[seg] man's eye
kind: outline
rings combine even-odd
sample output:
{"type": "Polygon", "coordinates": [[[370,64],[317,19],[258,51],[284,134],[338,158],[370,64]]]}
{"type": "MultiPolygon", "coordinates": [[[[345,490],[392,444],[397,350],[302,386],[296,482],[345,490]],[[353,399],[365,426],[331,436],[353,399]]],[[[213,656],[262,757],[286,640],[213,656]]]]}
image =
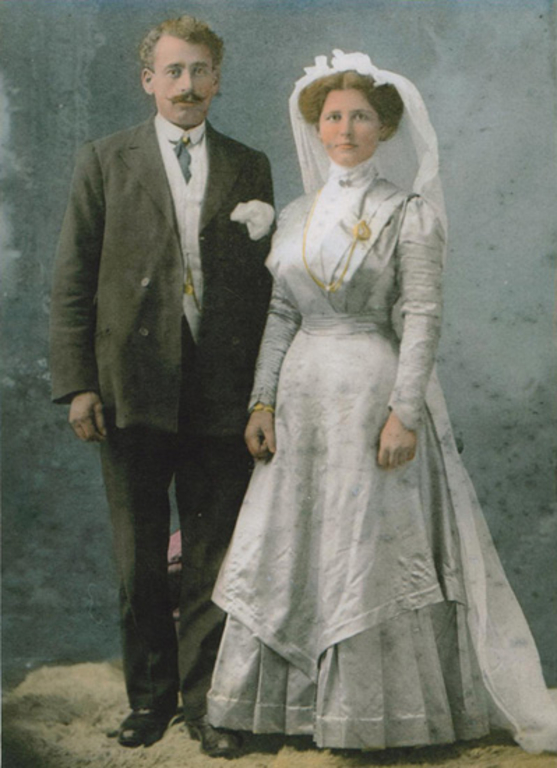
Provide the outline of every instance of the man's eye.
{"type": "Polygon", "coordinates": [[[173,68],[168,71],[168,75],[169,73],[170,77],[175,78],[179,77],[180,73],[181,72],[179,68],[173,68]]]}
{"type": "Polygon", "coordinates": [[[197,65],[192,68],[192,75],[195,76],[200,77],[205,76],[209,74],[209,68],[205,65],[197,65]]]}

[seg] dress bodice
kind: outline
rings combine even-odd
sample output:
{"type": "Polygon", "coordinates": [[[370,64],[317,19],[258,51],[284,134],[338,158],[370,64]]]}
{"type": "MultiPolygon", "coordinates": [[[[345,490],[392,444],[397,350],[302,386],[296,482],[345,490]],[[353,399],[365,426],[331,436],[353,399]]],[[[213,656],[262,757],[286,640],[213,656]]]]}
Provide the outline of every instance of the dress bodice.
{"type": "Polygon", "coordinates": [[[441,279],[444,244],[443,230],[433,208],[420,197],[406,195],[390,183],[372,176],[365,184],[349,192],[349,206],[345,202],[342,187],[334,194],[327,183],[316,205],[314,195],[301,197],[288,206],[281,215],[267,265],[274,277],[274,290],[256,372],[256,378],[251,404],[259,400],[273,403],[283,357],[305,316],[340,318],[351,316],[373,320],[387,332],[393,333],[392,317],[395,304],[402,320],[399,372],[391,404],[405,425],[413,429],[419,422],[427,383],[432,367],[440,329],[441,307],[441,279]],[[370,237],[355,239],[354,228],[360,222],[365,222],[370,237]],[[336,291],[326,290],[315,278],[322,283],[340,282],[336,291]]]}

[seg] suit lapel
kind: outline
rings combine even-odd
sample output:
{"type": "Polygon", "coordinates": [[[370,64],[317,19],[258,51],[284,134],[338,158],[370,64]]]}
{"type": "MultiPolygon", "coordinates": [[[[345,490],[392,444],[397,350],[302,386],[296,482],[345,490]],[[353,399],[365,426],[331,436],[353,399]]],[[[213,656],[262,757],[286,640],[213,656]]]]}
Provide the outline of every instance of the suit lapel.
{"type": "Polygon", "coordinates": [[[200,232],[206,227],[226,200],[239,172],[239,163],[237,157],[230,152],[223,137],[207,123],[208,158],[209,162],[207,186],[201,215],[200,232]]]}
{"type": "MultiPolygon", "coordinates": [[[[171,193],[160,151],[154,121],[151,119],[137,128],[126,147],[120,153],[122,159],[137,181],[151,197],[154,203],[163,213],[172,227],[177,231],[177,226],[171,193]]],[[[207,226],[226,200],[239,172],[239,161],[236,155],[230,151],[224,138],[207,123],[208,158],[209,162],[207,186],[201,215],[200,232],[207,226]]]]}
{"type": "Polygon", "coordinates": [[[138,182],[150,196],[155,204],[163,213],[172,227],[177,231],[177,226],[171,193],[162,158],[153,118],[137,128],[130,140],[129,145],[120,152],[121,158],[138,182]]]}

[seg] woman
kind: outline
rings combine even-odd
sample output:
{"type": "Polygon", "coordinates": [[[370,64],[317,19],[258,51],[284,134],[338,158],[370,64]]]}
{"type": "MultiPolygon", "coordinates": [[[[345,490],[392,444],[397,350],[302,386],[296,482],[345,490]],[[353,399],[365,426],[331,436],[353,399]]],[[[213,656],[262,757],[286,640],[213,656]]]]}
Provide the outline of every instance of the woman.
{"type": "Polygon", "coordinates": [[[537,652],[523,616],[502,571],[456,449],[433,366],[441,319],[441,276],[445,246],[445,215],[438,169],[436,138],[419,93],[406,78],[376,69],[365,55],[335,52],[330,68],[322,57],[297,84],[290,103],[293,125],[307,195],[289,205],[281,216],[268,266],[274,277],[274,291],[258,362],[246,440],[258,462],[213,599],[229,614],[209,697],[209,716],[214,726],[230,729],[312,735],[319,747],[375,748],[441,743],[480,737],[496,726],[508,729],[526,750],[557,749],[557,716],[543,682],[537,652]]]}

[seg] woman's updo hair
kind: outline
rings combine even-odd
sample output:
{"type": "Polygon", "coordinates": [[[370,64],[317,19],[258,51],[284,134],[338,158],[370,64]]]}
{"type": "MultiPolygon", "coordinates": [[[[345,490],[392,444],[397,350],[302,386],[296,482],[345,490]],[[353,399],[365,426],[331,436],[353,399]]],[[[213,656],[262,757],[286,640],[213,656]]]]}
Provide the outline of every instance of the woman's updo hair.
{"type": "Polygon", "coordinates": [[[376,85],[374,78],[370,75],[363,75],[351,70],[344,72],[336,73],[320,78],[304,88],[300,94],[298,104],[301,113],[305,121],[313,126],[318,124],[327,97],[330,91],[355,89],[363,93],[368,102],[376,111],[385,129],[382,139],[388,139],[395,133],[402,117],[404,107],[403,102],[395,86],[390,84],[376,85]]]}

